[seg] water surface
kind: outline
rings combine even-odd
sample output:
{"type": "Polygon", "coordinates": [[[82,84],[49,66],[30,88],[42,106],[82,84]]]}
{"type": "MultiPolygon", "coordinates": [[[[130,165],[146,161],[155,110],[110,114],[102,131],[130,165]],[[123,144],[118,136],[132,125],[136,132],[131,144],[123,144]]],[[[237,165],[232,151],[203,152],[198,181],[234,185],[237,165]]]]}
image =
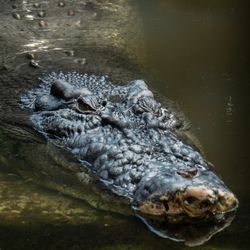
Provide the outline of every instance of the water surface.
{"type": "Polygon", "coordinates": [[[18,116],[18,96],[26,89],[37,85],[39,75],[50,71],[71,70],[99,74],[108,74],[113,81],[121,83],[138,78],[144,78],[150,87],[163,96],[175,101],[188,117],[208,159],[214,164],[219,175],[236,194],[241,202],[235,219],[230,227],[219,233],[206,243],[196,249],[249,249],[250,220],[248,213],[250,206],[249,194],[250,189],[248,163],[249,114],[248,95],[249,91],[247,19],[248,1],[174,1],[170,0],[100,1],[64,1],[65,5],[60,6],[59,1],[42,1],[39,6],[36,1],[0,1],[0,68],[0,108],[1,120],[5,121],[0,130],[0,249],[168,249],[184,249],[189,248],[182,244],[163,239],[151,233],[139,219],[115,207],[112,200],[107,207],[102,201],[85,194],[87,201],[73,198],[71,195],[48,188],[34,181],[36,173],[33,166],[53,166],[59,163],[49,149],[45,147],[43,139],[20,128],[24,118],[18,116]],[[39,67],[31,67],[27,53],[34,54],[39,67]],[[46,14],[42,17],[41,10],[46,14]]]}

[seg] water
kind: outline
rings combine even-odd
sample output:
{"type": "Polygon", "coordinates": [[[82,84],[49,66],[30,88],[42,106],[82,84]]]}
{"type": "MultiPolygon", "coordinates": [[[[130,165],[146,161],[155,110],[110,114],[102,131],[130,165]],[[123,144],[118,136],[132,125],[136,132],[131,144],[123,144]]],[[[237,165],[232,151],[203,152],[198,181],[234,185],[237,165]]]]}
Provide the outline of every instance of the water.
{"type": "MultiPolygon", "coordinates": [[[[112,80],[119,82],[126,82],[132,79],[144,78],[155,91],[178,103],[191,122],[194,133],[199,139],[207,158],[216,166],[216,171],[236,194],[240,201],[240,206],[232,225],[216,235],[206,243],[195,249],[249,249],[249,173],[247,166],[249,160],[248,147],[249,129],[249,107],[247,101],[249,88],[247,30],[246,22],[248,6],[248,1],[173,1],[169,0],[103,1],[64,1],[65,7],[58,6],[59,1],[41,2],[41,6],[34,5],[35,1],[1,1],[0,8],[0,69],[0,112],[2,120],[8,121],[0,128],[0,249],[177,249],[187,249],[183,244],[160,238],[149,231],[141,221],[113,201],[105,202],[105,198],[94,196],[86,187],[85,200],[72,198],[78,195],[72,190],[66,192],[67,186],[58,192],[51,182],[41,185],[48,180],[47,171],[51,168],[56,171],[56,165],[76,164],[73,159],[58,158],[58,153],[45,146],[43,139],[31,132],[24,115],[17,112],[17,98],[26,89],[36,85],[37,76],[52,70],[75,70],[99,74],[109,74],[112,80]],[[31,66],[26,53],[34,53],[39,67],[35,68],[31,66]],[[35,166],[43,168],[43,176],[37,174],[35,166]],[[37,16],[38,11],[46,11],[46,17],[37,16]],[[41,183],[33,181],[41,178],[41,183]]],[[[74,180],[69,180],[69,185],[74,185],[74,180]]]]}

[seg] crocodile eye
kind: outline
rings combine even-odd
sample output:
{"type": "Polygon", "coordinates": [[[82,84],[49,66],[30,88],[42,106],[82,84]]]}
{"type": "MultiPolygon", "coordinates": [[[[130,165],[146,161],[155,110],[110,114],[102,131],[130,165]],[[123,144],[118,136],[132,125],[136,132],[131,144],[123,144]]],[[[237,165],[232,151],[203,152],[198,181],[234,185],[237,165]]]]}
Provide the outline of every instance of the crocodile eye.
{"type": "Polygon", "coordinates": [[[86,114],[88,114],[94,112],[96,109],[94,105],[95,105],[95,102],[92,101],[95,99],[79,97],[77,100],[77,104],[76,109],[79,113],[86,114]]]}
{"type": "Polygon", "coordinates": [[[82,99],[79,98],[77,101],[78,103],[78,108],[80,111],[84,111],[88,110],[89,111],[93,111],[94,109],[87,103],[82,99]]]}
{"type": "Polygon", "coordinates": [[[107,101],[104,100],[104,102],[103,100],[101,104],[104,108],[107,104],[107,101]]]}

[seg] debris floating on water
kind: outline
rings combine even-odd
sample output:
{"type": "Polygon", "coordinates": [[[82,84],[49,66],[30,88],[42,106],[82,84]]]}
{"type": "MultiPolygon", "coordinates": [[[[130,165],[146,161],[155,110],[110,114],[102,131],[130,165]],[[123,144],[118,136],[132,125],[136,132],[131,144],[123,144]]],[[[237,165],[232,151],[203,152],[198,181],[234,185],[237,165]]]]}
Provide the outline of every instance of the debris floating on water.
{"type": "Polygon", "coordinates": [[[18,13],[13,13],[12,15],[16,20],[20,20],[21,18],[20,14],[18,13]]]}

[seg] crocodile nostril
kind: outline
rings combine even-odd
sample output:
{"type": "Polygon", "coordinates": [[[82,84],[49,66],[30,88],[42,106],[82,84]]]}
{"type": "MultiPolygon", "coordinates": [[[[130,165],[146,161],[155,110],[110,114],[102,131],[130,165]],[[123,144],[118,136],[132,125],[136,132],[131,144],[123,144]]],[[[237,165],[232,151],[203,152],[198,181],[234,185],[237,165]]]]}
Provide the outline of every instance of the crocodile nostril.
{"type": "Polygon", "coordinates": [[[225,198],[220,196],[218,199],[219,204],[224,205],[225,205],[226,201],[227,200],[223,199],[225,198]]]}
{"type": "Polygon", "coordinates": [[[191,197],[187,197],[184,201],[185,204],[187,205],[191,205],[198,201],[198,199],[194,197],[190,196],[191,197]]]}
{"type": "Polygon", "coordinates": [[[210,202],[208,201],[203,201],[201,202],[200,203],[200,209],[206,209],[210,206],[210,202]]]}

